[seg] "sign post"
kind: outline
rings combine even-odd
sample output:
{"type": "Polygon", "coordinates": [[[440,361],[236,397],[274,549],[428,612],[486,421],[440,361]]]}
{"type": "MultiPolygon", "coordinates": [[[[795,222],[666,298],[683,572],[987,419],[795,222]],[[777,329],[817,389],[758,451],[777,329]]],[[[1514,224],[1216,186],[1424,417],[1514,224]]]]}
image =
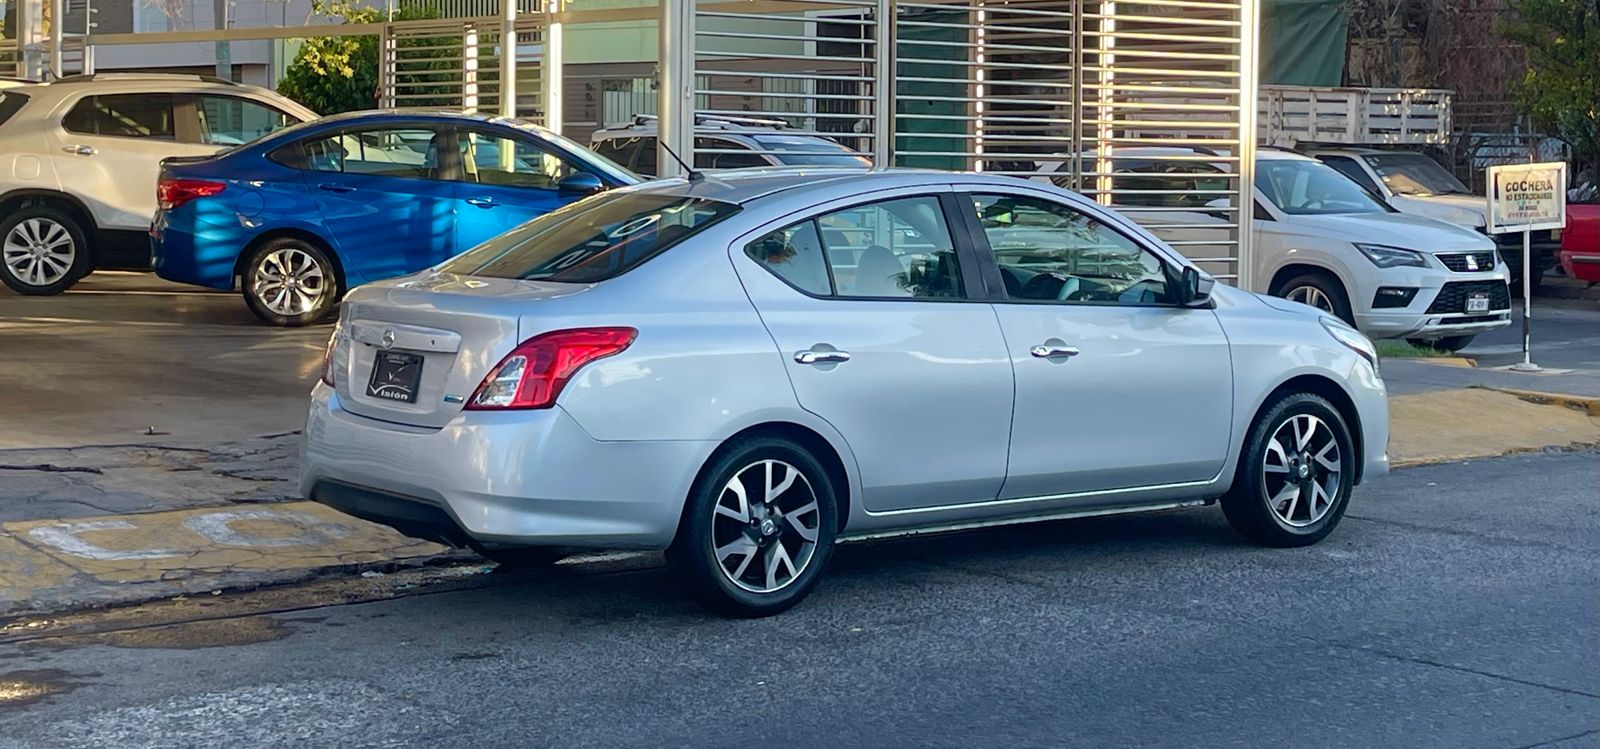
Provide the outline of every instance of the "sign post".
{"type": "Polygon", "coordinates": [[[1531,299],[1532,275],[1535,271],[1531,255],[1531,236],[1534,231],[1565,228],[1567,165],[1562,162],[1549,162],[1490,166],[1487,175],[1489,218],[1487,230],[1491,234],[1523,232],[1523,361],[1510,368],[1517,371],[1537,372],[1542,369],[1531,361],[1531,299]]]}

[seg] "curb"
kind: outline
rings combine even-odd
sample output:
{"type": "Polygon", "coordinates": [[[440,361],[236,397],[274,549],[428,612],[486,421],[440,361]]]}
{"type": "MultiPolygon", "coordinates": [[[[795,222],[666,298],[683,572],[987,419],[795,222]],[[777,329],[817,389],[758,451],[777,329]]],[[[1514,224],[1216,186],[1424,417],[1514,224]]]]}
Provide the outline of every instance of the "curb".
{"type": "Polygon", "coordinates": [[[1505,388],[1483,385],[1475,385],[1471,387],[1504,393],[1532,403],[1565,407],[1582,411],[1593,417],[1600,417],[1600,398],[1548,392],[1505,388]]]}

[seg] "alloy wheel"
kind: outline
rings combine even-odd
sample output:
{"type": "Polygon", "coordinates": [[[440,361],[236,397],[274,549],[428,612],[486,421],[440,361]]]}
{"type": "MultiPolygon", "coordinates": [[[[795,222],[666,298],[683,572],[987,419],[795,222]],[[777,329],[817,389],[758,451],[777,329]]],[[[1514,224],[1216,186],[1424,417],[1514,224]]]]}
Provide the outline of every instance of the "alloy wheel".
{"type": "Polygon", "coordinates": [[[753,593],[772,593],[783,589],[800,577],[815,555],[821,516],[815,491],[803,473],[788,462],[768,459],[753,463],[736,472],[723,488],[715,506],[712,527],[712,542],[718,564],[726,577],[738,587],[753,593]]]}
{"type": "Polygon", "coordinates": [[[315,309],[323,296],[329,293],[327,273],[309,253],[294,247],[285,247],[265,254],[254,269],[252,285],[254,295],[266,308],[279,315],[293,317],[305,314],[315,309]]]}
{"type": "Polygon", "coordinates": [[[1316,416],[1302,413],[1291,417],[1278,427],[1269,441],[1262,459],[1262,486],[1265,500],[1280,522],[1296,528],[1310,526],[1323,518],[1339,499],[1342,465],[1338,438],[1326,422],[1316,416]]]}
{"type": "Polygon", "coordinates": [[[1290,300],[1302,303],[1330,313],[1336,313],[1332,300],[1321,290],[1313,286],[1306,285],[1296,287],[1287,293],[1286,298],[1290,300]]]}
{"type": "Polygon", "coordinates": [[[71,272],[76,256],[76,247],[71,232],[63,225],[49,218],[36,217],[21,221],[8,232],[0,251],[4,263],[15,278],[33,286],[47,286],[59,282],[71,272]]]}

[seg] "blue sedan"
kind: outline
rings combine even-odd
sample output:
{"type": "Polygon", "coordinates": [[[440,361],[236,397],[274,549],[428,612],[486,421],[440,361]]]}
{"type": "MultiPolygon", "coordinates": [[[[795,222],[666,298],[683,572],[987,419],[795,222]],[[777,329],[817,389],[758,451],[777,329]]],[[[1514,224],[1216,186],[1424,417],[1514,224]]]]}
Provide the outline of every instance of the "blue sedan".
{"type": "Polygon", "coordinates": [[[513,119],[452,113],[366,112],[335,116],[291,127],[212,157],[164,160],[158,188],[159,207],[151,230],[155,273],[169,280],[221,289],[240,289],[249,308],[264,322],[285,326],[305,325],[326,317],[350,287],[427,268],[540,215],[596,192],[639,181],[632,173],[557,134],[513,119]]]}

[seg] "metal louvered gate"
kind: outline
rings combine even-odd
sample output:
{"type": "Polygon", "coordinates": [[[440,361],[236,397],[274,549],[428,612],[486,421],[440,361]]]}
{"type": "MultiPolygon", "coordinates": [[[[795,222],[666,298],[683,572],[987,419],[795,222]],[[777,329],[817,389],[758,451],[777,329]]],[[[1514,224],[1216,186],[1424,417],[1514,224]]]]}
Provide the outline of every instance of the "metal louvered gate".
{"type": "Polygon", "coordinates": [[[512,45],[502,45],[503,20],[498,17],[407,21],[385,24],[380,39],[379,102],[383,108],[446,108],[526,117],[548,122],[542,66],[546,25],[543,15],[524,15],[517,18],[512,45]],[[511,54],[516,66],[515,112],[503,112],[502,81],[507,53],[511,54]],[[523,61],[520,49],[541,49],[539,59],[523,61]]]}
{"type": "Polygon", "coordinates": [[[663,0],[663,80],[679,81],[662,87],[663,139],[691,160],[693,117],[742,116],[781,120],[796,129],[824,134],[890,165],[992,172],[1051,181],[1117,207],[1223,279],[1249,286],[1249,205],[1240,188],[1252,182],[1255,126],[1254,3],[1204,0],[1145,0],[1138,2],[1075,0],[915,0],[766,0],[754,4],[718,0],[663,0]],[[675,64],[691,71],[674,79],[675,64]],[[694,40],[674,49],[673,38],[694,40]]]}

